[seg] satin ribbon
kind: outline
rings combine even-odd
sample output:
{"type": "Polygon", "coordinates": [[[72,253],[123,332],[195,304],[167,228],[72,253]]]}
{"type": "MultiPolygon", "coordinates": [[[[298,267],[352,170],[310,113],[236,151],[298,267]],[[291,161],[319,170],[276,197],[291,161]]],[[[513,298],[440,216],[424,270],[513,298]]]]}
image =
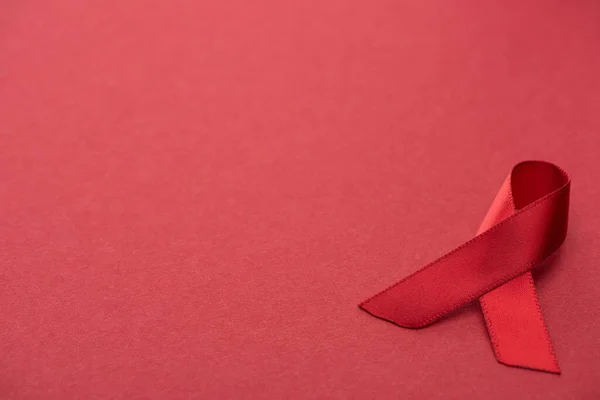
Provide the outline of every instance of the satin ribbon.
{"type": "Polygon", "coordinates": [[[431,324],[475,299],[479,300],[497,361],[508,365],[555,373],[560,371],[541,311],[530,270],[558,249],[566,238],[569,203],[570,179],[562,169],[550,163],[539,161],[526,161],[516,165],[504,182],[474,238],[360,304],[361,308],[374,316],[407,328],[421,328],[431,324]]]}

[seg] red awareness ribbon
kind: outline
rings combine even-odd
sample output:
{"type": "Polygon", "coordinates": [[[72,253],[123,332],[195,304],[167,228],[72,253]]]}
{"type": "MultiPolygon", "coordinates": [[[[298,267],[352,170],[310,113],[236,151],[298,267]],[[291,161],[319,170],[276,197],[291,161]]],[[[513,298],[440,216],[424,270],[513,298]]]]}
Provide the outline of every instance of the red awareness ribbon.
{"type": "Polygon", "coordinates": [[[541,312],[531,273],[531,269],[555,252],[565,240],[568,222],[570,178],[562,169],[550,163],[539,161],[526,161],[516,165],[504,182],[474,238],[360,304],[361,308],[374,316],[407,328],[421,328],[431,324],[475,299],[479,299],[496,358],[503,364],[559,374],[560,370],[541,312]]]}

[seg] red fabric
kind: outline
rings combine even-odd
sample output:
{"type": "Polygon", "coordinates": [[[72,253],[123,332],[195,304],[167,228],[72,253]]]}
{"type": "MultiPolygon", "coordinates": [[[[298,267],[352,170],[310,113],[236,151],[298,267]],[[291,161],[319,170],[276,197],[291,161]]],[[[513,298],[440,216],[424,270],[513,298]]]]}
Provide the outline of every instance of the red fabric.
{"type": "Polygon", "coordinates": [[[564,240],[567,232],[570,182],[566,173],[551,164],[542,162],[524,162],[517,165],[505,181],[479,229],[475,238],[363,302],[360,307],[375,316],[408,328],[420,328],[430,324],[479,297],[497,359],[506,364],[551,372],[560,373],[541,313],[530,270],[557,250],[564,240]]]}
{"type": "Polygon", "coordinates": [[[365,399],[599,399],[600,319],[600,169],[597,162],[600,145],[600,5],[599,1],[293,0],[85,0],[3,0],[0,6],[0,399],[365,399]],[[360,301],[472,238],[511,165],[525,159],[549,159],[570,173],[572,184],[568,237],[558,253],[532,271],[543,315],[562,371],[561,377],[497,365],[479,306],[473,302],[427,328],[415,332],[374,318],[356,306],[360,301]]]}

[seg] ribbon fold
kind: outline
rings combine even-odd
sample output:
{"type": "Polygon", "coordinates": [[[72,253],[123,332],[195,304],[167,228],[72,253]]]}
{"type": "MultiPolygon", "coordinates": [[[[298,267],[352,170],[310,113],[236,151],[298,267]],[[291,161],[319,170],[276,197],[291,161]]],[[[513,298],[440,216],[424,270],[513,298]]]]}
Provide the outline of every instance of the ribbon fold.
{"type": "Polygon", "coordinates": [[[570,179],[564,171],[555,165],[541,161],[525,161],[516,165],[504,182],[474,238],[360,304],[361,308],[374,316],[407,328],[421,328],[431,324],[475,299],[479,300],[497,361],[504,364],[559,374],[560,370],[541,312],[530,270],[557,250],[565,239],[567,231],[570,185],[570,179]]]}

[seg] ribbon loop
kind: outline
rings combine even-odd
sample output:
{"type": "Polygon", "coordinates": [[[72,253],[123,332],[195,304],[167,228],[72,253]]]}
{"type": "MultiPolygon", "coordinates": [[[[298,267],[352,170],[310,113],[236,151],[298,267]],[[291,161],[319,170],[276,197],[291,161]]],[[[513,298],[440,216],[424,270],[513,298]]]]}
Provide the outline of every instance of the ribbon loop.
{"type": "Polygon", "coordinates": [[[502,186],[474,238],[360,304],[362,309],[377,317],[407,328],[420,328],[431,324],[460,307],[479,298],[496,357],[501,363],[556,373],[560,372],[540,310],[530,270],[558,249],[566,237],[568,217],[570,180],[565,172],[552,164],[539,161],[527,161],[516,165],[502,186]]]}

